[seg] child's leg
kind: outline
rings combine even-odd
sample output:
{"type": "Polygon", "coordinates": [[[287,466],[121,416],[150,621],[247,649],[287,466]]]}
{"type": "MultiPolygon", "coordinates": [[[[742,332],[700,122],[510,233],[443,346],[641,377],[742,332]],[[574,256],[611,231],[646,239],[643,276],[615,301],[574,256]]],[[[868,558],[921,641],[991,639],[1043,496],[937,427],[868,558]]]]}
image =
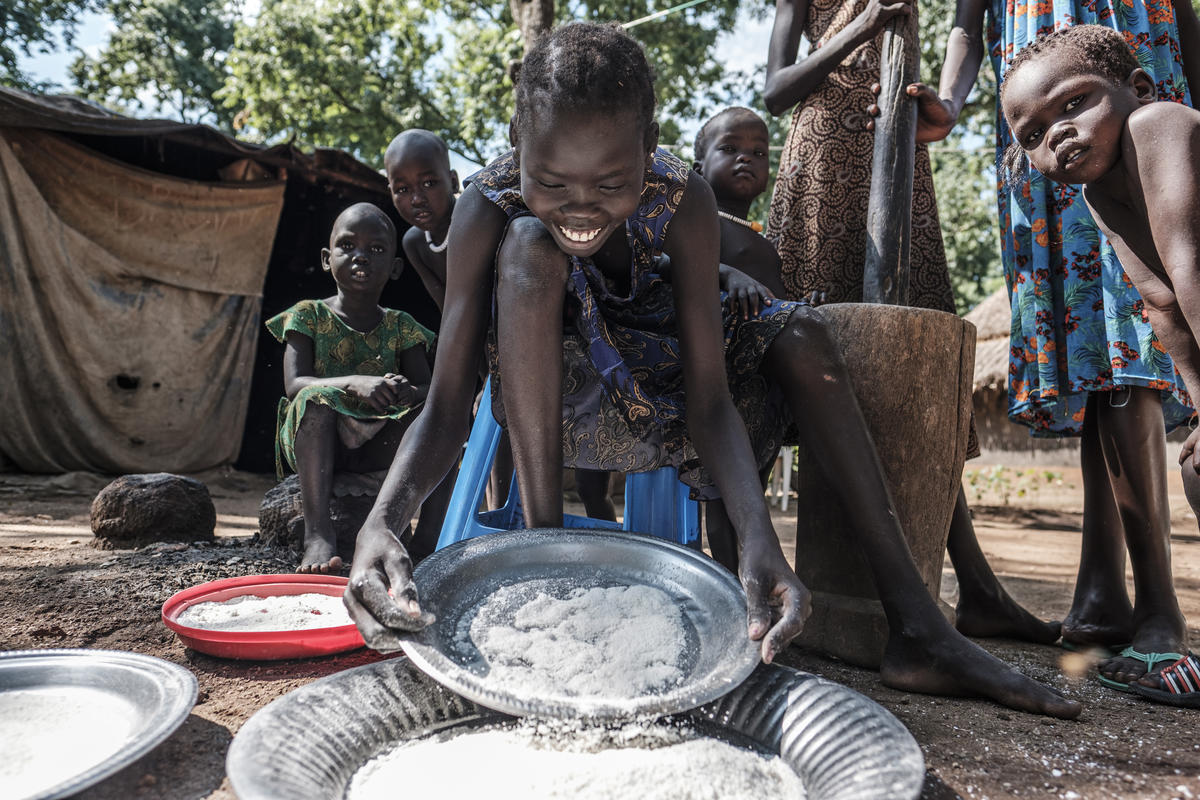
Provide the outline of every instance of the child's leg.
{"type": "MultiPolygon", "coordinates": [[[[705,530],[712,558],[734,574],[738,574],[739,561],[736,532],[729,518],[723,500],[717,499],[708,501],[704,504],[704,514],[705,530]]],[[[760,482],[765,490],[770,476],[771,468],[770,464],[760,471],[760,482]]]]}
{"type": "Polygon", "coordinates": [[[1063,622],[1063,642],[1075,645],[1109,647],[1128,643],[1132,637],[1133,609],[1128,596],[1125,580],[1126,545],[1123,524],[1100,439],[1100,408],[1109,406],[1110,393],[1092,392],[1088,398],[1080,454],[1084,490],[1081,553],[1071,608],[1063,622]]]}
{"type": "Polygon", "coordinates": [[[616,522],[616,512],[609,488],[611,472],[578,468],[574,471],[577,490],[584,505],[588,517],[616,522]]]}
{"type": "Polygon", "coordinates": [[[539,221],[533,218],[517,218],[510,223],[496,260],[497,344],[507,424],[527,526],[532,527],[560,527],[562,523],[562,359],[563,313],[568,260],[539,221]]]}
{"type": "MultiPolygon", "coordinates": [[[[1133,572],[1135,592],[1132,647],[1140,653],[1187,653],[1187,629],[1174,591],[1170,552],[1170,516],[1166,486],[1165,441],[1160,392],[1138,387],[1129,390],[1126,405],[1098,401],[1100,439],[1119,511],[1124,524],[1125,540],[1133,572]]],[[[1123,684],[1135,680],[1148,672],[1145,661],[1119,656],[1100,665],[1100,673],[1123,684]]],[[[1169,659],[1152,667],[1159,670],[1175,659],[1169,659]]]]}
{"type": "Polygon", "coordinates": [[[407,548],[415,565],[436,550],[442,527],[457,476],[457,470],[452,468],[435,489],[421,505],[419,519],[412,539],[407,548]]]}
{"type": "Polygon", "coordinates": [[[781,385],[805,438],[808,452],[818,459],[833,486],[838,487],[844,511],[849,516],[856,541],[867,559],[891,630],[880,671],[884,683],[895,688],[937,694],[973,694],[986,696],[1014,708],[1068,718],[1078,715],[1081,706],[1017,672],[960,635],[943,617],[922,581],[900,527],[878,457],[844,365],[818,311],[801,306],[768,351],[763,367],[766,374],[781,385]]]}
{"type": "Polygon", "coordinates": [[[336,423],[338,415],[336,411],[320,403],[312,402],[307,405],[296,434],[294,448],[305,524],[304,549],[298,571],[304,573],[337,573],[341,568],[343,562],[336,550],[336,536],[330,517],[329,502],[335,464],[337,441],[336,423]]]}
{"type": "Polygon", "coordinates": [[[1040,621],[1022,607],[1009,595],[992,570],[978,543],[964,491],[960,488],[951,523],[947,547],[959,584],[959,597],[956,609],[956,628],[965,635],[979,638],[994,637],[1007,637],[1049,645],[1059,638],[1061,624],[1040,621]]]}

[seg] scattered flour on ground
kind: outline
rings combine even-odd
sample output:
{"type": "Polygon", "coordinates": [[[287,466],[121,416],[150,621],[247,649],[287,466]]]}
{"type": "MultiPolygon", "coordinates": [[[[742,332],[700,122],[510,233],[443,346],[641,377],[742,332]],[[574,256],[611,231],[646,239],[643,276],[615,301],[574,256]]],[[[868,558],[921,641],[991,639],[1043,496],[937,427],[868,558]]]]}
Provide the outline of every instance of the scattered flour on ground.
{"type": "Polygon", "coordinates": [[[225,631],[283,631],[333,627],[353,624],[341,598],[319,593],[304,593],[296,595],[284,595],[265,597],[246,595],[219,602],[203,602],[187,607],[177,618],[179,624],[194,628],[225,631]]]}
{"type": "Polygon", "coordinates": [[[487,598],[470,621],[468,637],[490,666],[488,681],[515,693],[560,694],[576,697],[630,699],[675,686],[683,679],[686,642],[682,612],[666,592],[646,585],[581,588],[564,587],[562,581],[546,580],[526,581],[501,588],[487,598]]]}
{"type": "Polygon", "coordinates": [[[124,746],[129,739],[139,712],[130,703],[107,692],[87,688],[57,687],[53,689],[35,689],[0,692],[0,784],[0,796],[15,799],[40,796],[49,789],[102,763],[124,746]]]}
{"type": "Polygon", "coordinates": [[[366,763],[352,778],[345,800],[378,800],[477,797],[529,800],[725,800],[804,800],[804,787],[795,772],[778,757],[766,757],[712,738],[705,738],[660,724],[630,723],[618,729],[558,730],[547,736],[541,723],[526,721],[514,727],[484,729],[404,743],[366,763]]]}

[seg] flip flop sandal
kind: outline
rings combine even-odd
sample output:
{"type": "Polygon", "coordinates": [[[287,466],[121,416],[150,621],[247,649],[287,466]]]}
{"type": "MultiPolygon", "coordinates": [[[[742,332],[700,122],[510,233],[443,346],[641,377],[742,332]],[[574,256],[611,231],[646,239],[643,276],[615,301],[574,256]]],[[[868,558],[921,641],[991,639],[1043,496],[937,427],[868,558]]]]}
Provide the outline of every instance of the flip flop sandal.
{"type": "Polygon", "coordinates": [[[1200,657],[1194,654],[1189,654],[1172,665],[1150,676],[1156,683],[1157,687],[1148,687],[1136,681],[1129,685],[1131,691],[1150,700],[1178,707],[1189,708],[1200,708],[1200,657]]]}
{"type": "MultiPolygon", "coordinates": [[[[1123,649],[1117,656],[1131,658],[1143,662],[1147,668],[1146,673],[1152,673],[1156,664],[1163,663],[1174,663],[1185,657],[1179,653],[1143,653],[1130,646],[1123,649]]],[[[1102,685],[1120,692],[1133,693],[1132,684],[1118,681],[1098,673],[1097,678],[1102,685]]]]}

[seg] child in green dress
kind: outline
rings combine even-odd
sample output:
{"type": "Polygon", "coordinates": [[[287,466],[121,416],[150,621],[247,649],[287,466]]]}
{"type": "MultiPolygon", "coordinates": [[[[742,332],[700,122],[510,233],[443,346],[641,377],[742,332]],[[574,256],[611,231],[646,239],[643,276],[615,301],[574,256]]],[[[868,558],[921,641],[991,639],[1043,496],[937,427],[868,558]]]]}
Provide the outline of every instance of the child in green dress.
{"type": "Polygon", "coordinates": [[[284,361],[285,400],[281,401],[276,463],[281,455],[299,476],[305,524],[304,551],[298,572],[338,573],[342,566],[328,503],[335,471],[363,473],[388,469],[403,433],[426,397],[431,376],[427,355],[435,336],[406,313],[378,306],[386,282],[399,276],[403,264],[398,258],[395,225],[377,206],[361,202],[344,210],[334,223],[328,248],[322,250],[322,266],[335,280],[338,293],[322,300],[304,300],[266,322],[269,331],[286,346],[284,361]]]}

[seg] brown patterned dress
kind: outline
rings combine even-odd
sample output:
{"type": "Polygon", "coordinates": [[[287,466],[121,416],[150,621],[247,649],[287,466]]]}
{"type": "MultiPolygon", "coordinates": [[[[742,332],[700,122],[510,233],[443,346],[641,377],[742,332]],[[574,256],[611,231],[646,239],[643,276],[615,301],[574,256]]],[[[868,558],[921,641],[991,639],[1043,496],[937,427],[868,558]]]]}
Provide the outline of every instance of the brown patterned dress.
{"type": "MultiPolygon", "coordinates": [[[[790,299],[805,297],[815,290],[827,292],[827,302],[861,302],[867,216],[874,134],[863,127],[869,118],[865,110],[876,100],[869,87],[879,79],[881,35],[855,49],[793,112],[771,202],[767,235],[780,253],[783,284],[790,299]]],[[[911,268],[908,305],[952,312],[955,308],[940,228],[927,149],[919,145],[916,152],[912,211],[911,268]]],[[[815,51],[862,12],[867,0],[811,0],[805,25],[805,36],[815,51]]]]}

